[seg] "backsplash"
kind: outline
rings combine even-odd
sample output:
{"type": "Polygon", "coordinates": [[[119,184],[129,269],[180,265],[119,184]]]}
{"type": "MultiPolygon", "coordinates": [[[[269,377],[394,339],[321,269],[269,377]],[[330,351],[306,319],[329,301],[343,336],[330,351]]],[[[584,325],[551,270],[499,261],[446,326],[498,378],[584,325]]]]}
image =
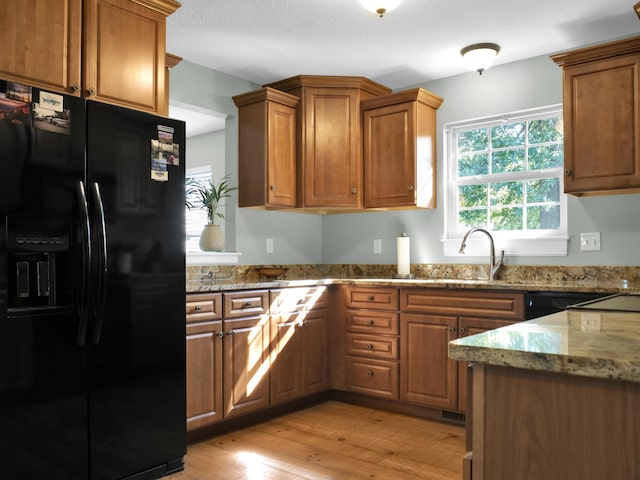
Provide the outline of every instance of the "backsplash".
{"type": "MultiPolygon", "coordinates": [[[[270,280],[260,274],[257,269],[267,267],[283,267],[289,270],[277,280],[298,280],[328,278],[391,278],[396,271],[396,264],[332,264],[308,265],[289,264],[285,265],[253,265],[187,266],[187,291],[196,291],[202,283],[223,284],[247,284],[264,282],[270,280]]],[[[640,283],[640,266],[513,266],[505,265],[498,275],[499,279],[515,283],[531,281],[564,282],[589,282],[610,283],[627,282],[631,284],[640,283]]],[[[419,279],[466,279],[487,278],[486,266],[475,264],[413,264],[410,271],[419,279]]]]}

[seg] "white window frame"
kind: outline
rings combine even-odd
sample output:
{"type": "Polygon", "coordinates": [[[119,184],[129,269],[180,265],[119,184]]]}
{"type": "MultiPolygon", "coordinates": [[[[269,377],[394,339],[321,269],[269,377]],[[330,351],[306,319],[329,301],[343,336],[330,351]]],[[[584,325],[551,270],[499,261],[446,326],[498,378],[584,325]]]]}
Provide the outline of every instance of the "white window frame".
{"type": "MultiPolygon", "coordinates": [[[[199,238],[202,230],[208,221],[207,216],[207,211],[204,209],[187,209],[185,205],[185,251],[188,253],[201,253],[199,246],[199,238]]],[[[200,182],[207,182],[212,179],[212,166],[205,166],[203,167],[192,168],[186,170],[186,179],[195,178],[200,182]]]]}
{"type": "MultiPolygon", "coordinates": [[[[474,178],[466,176],[464,181],[457,178],[457,152],[456,135],[458,131],[492,126],[510,122],[529,121],[556,115],[562,116],[562,104],[550,106],[446,124],[443,129],[445,159],[444,164],[444,173],[445,193],[443,250],[445,256],[463,256],[459,252],[462,238],[466,231],[459,228],[457,221],[458,213],[458,186],[474,178]]],[[[534,172],[518,172],[496,175],[492,181],[522,180],[538,177],[541,171],[547,177],[552,174],[560,179],[560,228],[555,230],[517,231],[491,231],[497,252],[504,250],[506,256],[566,256],[568,243],[567,195],[563,193],[564,185],[564,175],[562,167],[534,172]]],[[[486,256],[488,252],[487,239],[485,235],[473,234],[467,243],[466,256],[486,256]]]]}

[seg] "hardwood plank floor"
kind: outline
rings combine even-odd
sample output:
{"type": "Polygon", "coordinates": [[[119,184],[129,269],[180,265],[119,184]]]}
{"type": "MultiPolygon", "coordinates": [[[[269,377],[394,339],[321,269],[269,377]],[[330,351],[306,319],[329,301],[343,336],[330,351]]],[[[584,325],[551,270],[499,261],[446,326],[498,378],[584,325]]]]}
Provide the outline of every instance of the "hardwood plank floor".
{"type": "Polygon", "coordinates": [[[462,459],[464,451],[464,431],[462,427],[334,401],[325,403],[247,428],[218,436],[190,445],[185,458],[185,471],[167,477],[171,480],[301,480],[342,480],[357,479],[402,480],[460,480],[462,476],[462,459]]]}

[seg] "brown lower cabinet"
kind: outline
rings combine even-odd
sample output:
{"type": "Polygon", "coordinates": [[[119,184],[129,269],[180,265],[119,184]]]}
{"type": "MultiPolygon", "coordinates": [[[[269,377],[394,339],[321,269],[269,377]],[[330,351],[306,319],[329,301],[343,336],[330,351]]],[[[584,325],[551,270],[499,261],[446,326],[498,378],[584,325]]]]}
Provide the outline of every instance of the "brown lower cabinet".
{"type": "Polygon", "coordinates": [[[231,292],[187,295],[187,428],[189,432],[202,429],[224,420],[235,418],[330,389],[328,298],[325,287],[296,288],[274,290],[250,290],[231,292]]]}
{"type": "Polygon", "coordinates": [[[524,293],[511,292],[350,286],[343,286],[331,298],[325,287],[299,287],[187,295],[187,431],[199,430],[221,421],[301,399],[332,388],[418,407],[464,413],[466,404],[466,363],[459,363],[448,358],[448,342],[456,338],[503,326],[524,319],[524,293]],[[344,322],[344,332],[341,339],[336,339],[331,325],[344,322]],[[332,303],[331,299],[340,299],[339,307],[332,303]],[[340,351],[340,356],[332,355],[332,351],[340,351]]]}
{"type": "Polygon", "coordinates": [[[443,410],[462,412],[466,410],[466,364],[450,359],[448,355],[448,343],[456,338],[504,326],[524,319],[524,293],[519,292],[427,289],[408,288],[400,290],[400,347],[401,351],[400,368],[400,399],[406,402],[443,410]]]}

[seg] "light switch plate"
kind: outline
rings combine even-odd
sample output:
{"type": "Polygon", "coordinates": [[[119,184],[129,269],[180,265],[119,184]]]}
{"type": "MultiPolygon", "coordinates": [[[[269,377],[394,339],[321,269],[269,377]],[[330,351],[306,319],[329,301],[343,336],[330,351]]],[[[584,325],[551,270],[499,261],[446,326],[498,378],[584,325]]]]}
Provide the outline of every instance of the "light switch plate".
{"type": "Polygon", "coordinates": [[[592,232],[590,233],[581,233],[581,251],[596,251],[601,249],[600,242],[600,232],[592,232]]]}
{"type": "Polygon", "coordinates": [[[381,254],[382,252],[382,239],[374,239],[373,242],[373,253],[376,254],[381,254]]]}

